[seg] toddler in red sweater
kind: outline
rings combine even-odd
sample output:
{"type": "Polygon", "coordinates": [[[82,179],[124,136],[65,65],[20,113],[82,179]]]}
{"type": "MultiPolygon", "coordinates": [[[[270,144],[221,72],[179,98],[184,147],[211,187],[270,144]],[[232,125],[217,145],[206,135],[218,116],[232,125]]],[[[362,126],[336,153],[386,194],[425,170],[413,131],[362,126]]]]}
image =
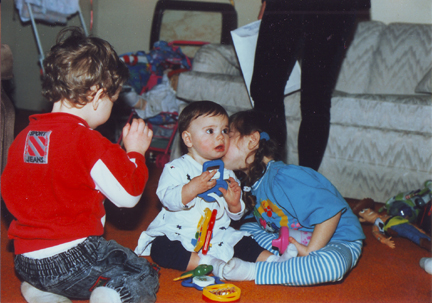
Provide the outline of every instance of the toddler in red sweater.
{"type": "Polygon", "coordinates": [[[2,177],[1,190],[6,206],[14,217],[8,231],[9,238],[14,240],[16,272],[22,280],[21,292],[28,302],[71,302],[70,299],[88,299],[92,302],[155,302],[159,284],[157,273],[146,259],[140,258],[129,249],[103,238],[105,218],[104,199],[108,199],[119,207],[133,207],[139,202],[148,178],[144,155],[151,141],[152,132],[141,119],[136,119],[123,128],[123,141],[126,152],[118,145],[114,144],[93,129],[107,121],[123,84],[128,78],[128,70],[109,43],[96,37],[88,37],[77,27],[62,30],[44,62],[45,72],[43,83],[43,95],[54,105],[51,113],[30,116],[30,123],[17,137],[9,149],[8,161],[2,177]]]}

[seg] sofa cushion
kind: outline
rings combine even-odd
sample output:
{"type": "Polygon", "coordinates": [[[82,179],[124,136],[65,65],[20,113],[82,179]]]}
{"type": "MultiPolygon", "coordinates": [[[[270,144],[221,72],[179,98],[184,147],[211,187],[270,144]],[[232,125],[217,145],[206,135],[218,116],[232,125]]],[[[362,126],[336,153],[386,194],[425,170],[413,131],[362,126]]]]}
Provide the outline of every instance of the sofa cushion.
{"type": "Polygon", "coordinates": [[[372,65],[372,59],[378,45],[379,38],[381,33],[385,27],[384,23],[377,21],[369,21],[367,22],[360,22],[357,27],[354,38],[348,50],[340,71],[336,87],[336,90],[343,91],[348,93],[359,94],[366,93],[368,87],[372,65]]]}
{"type": "Polygon", "coordinates": [[[380,37],[379,46],[373,59],[373,66],[370,78],[368,93],[375,94],[414,94],[417,85],[426,73],[432,66],[431,56],[432,50],[432,24],[423,24],[391,23],[382,32],[380,37]]]}
{"type": "Polygon", "coordinates": [[[340,92],[335,92],[332,99],[331,116],[331,124],[337,124],[348,125],[381,129],[385,130],[404,131],[415,132],[432,135],[432,131],[431,127],[432,123],[432,99],[427,95],[390,95],[348,94],[340,92]]]}
{"type": "MultiPolygon", "coordinates": [[[[432,143],[432,134],[365,127],[336,123],[332,123],[327,146],[319,171],[327,177],[341,192],[344,197],[361,198],[370,197],[379,202],[384,202],[402,189],[414,188],[432,176],[432,155],[429,150],[432,143]]],[[[288,163],[298,164],[297,139],[300,119],[287,119],[287,137],[288,163]]],[[[413,119],[413,124],[417,120],[413,119]]]]}
{"type": "Polygon", "coordinates": [[[241,75],[239,65],[234,49],[232,45],[214,44],[208,44],[201,47],[197,52],[193,60],[193,65],[192,70],[198,72],[217,73],[231,75],[241,75]]]}
{"type": "Polygon", "coordinates": [[[192,71],[180,73],[177,91],[177,98],[189,101],[194,101],[209,100],[220,104],[228,110],[235,112],[235,111],[247,109],[251,108],[251,104],[243,78],[239,76],[192,71]]]}
{"type": "Polygon", "coordinates": [[[415,90],[416,93],[427,93],[432,94],[432,67],[425,75],[418,85],[417,86],[415,90]]]}

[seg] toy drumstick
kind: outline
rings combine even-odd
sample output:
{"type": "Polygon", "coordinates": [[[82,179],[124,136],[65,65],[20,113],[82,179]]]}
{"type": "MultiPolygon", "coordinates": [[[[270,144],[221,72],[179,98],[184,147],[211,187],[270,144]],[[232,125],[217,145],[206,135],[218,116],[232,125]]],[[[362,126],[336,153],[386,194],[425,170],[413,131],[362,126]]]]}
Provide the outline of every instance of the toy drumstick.
{"type": "Polygon", "coordinates": [[[203,276],[209,273],[213,270],[213,266],[212,265],[200,264],[202,265],[198,265],[194,270],[183,273],[180,277],[175,278],[173,281],[177,281],[179,280],[189,278],[187,277],[203,276]]]}
{"type": "Polygon", "coordinates": [[[208,226],[207,232],[205,237],[205,241],[202,250],[203,255],[206,255],[208,251],[210,244],[211,239],[212,237],[212,233],[216,219],[217,211],[216,209],[213,209],[210,220],[208,226]]]}
{"type": "Polygon", "coordinates": [[[202,248],[205,242],[206,237],[209,225],[211,219],[212,213],[209,208],[204,209],[204,214],[201,218],[197,226],[197,235],[198,237],[197,242],[195,246],[194,251],[197,252],[202,248]]]}

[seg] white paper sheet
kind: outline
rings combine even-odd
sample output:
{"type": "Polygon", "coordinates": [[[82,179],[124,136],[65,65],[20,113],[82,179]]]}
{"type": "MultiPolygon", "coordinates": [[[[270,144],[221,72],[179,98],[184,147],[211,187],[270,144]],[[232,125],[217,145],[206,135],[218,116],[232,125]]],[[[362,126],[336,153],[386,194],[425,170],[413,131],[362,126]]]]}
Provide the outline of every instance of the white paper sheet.
{"type": "MultiPolygon", "coordinates": [[[[253,101],[250,95],[250,87],[253,71],[255,52],[259,29],[262,20],[258,20],[232,31],[231,34],[244,79],[250,98],[252,104],[253,106],[253,101]]],[[[285,87],[284,94],[286,95],[292,92],[300,89],[301,79],[301,71],[299,63],[297,61],[293,69],[285,87]]]]}

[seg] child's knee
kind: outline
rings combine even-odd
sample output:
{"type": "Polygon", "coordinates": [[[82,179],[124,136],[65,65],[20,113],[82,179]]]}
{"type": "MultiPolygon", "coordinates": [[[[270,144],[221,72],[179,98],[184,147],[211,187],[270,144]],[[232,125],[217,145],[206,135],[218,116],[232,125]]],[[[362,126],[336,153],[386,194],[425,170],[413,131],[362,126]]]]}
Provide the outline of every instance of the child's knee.
{"type": "Polygon", "coordinates": [[[115,290],[119,295],[122,302],[156,302],[156,294],[159,288],[159,278],[158,273],[146,259],[140,258],[143,262],[139,268],[134,268],[138,272],[120,276],[114,278],[107,283],[106,287],[115,290]]]}
{"type": "Polygon", "coordinates": [[[244,224],[240,227],[241,232],[242,231],[248,231],[246,232],[252,233],[254,231],[259,230],[261,229],[256,222],[249,222],[244,224]]]}
{"type": "Polygon", "coordinates": [[[180,241],[173,241],[169,240],[165,235],[160,237],[156,237],[152,244],[150,255],[153,261],[162,267],[176,269],[181,271],[185,271],[191,257],[191,252],[187,251],[183,246],[180,241]]]}

